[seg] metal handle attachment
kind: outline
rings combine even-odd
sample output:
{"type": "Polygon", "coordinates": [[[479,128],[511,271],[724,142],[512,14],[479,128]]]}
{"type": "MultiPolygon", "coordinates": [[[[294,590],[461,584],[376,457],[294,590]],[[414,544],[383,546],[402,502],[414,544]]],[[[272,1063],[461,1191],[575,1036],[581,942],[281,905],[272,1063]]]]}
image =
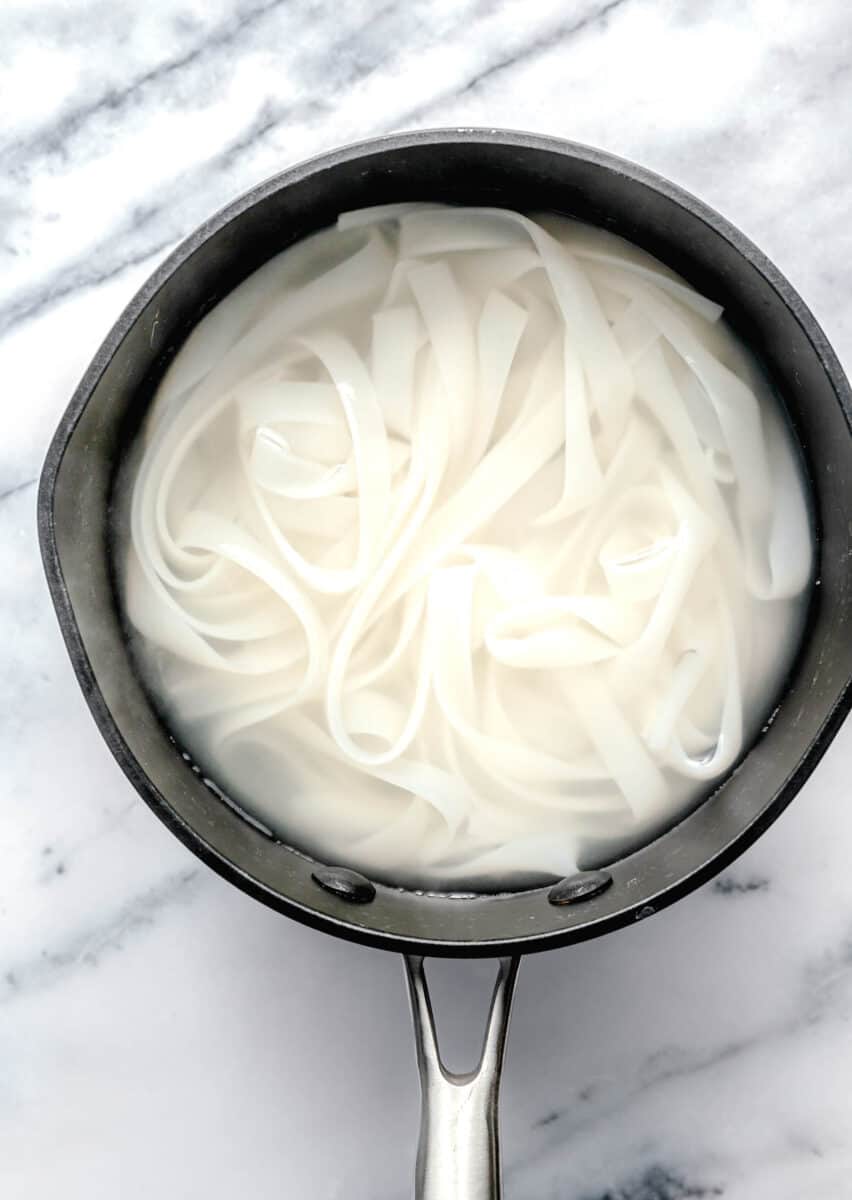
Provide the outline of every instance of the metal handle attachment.
{"type": "Polygon", "coordinates": [[[463,1074],[450,1073],[441,1061],[429,992],[422,957],[405,956],[416,1043],[416,1052],[421,1084],[421,1125],[416,1170],[416,1200],[499,1200],[502,1194],[498,1116],[499,1086],[514,987],[519,961],[516,957],[500,959],[479,1063],[473,1071],[463,1074]]]}

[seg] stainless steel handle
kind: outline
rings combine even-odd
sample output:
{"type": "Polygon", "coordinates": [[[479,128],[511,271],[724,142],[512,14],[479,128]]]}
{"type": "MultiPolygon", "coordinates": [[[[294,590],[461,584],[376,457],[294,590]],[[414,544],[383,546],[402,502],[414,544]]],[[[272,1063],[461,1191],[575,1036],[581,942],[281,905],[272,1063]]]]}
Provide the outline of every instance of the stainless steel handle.
{"type": "Polygon", "coordinates": [[[498,1116],[499,1088],[513,993],[519,961],[516,957],[500,959],[479,1063],[473,1071],[462,1075],[449,1072],[441,1061],[427,981],[422,957],[405,957],[416,1042],[416,1052],[421,1084],[421,1121],[416,1170],[415,1200],[499,1200],[502,1194],[498,1116]]]}

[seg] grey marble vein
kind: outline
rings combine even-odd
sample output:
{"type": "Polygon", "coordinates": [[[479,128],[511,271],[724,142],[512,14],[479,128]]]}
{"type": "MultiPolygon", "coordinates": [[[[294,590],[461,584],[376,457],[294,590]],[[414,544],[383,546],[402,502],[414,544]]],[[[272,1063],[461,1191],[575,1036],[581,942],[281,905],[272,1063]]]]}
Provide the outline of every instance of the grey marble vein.
{"type": "Polygon", "coordinates": [[[31,478],[19,483],[13,484],[0,490],[0,505],[6,500],[10,499],[35,486],[38,481],[38,478],[31,478]]]}
{"type": "Polygon", "coordinates": [[[712,887],[715,893],[725,896],[736,896],[767,891],[770,887],[770,880],[759,876],[739,877],[729,874],[725,874],[713,882],[712,887]]]}
{"type": "Polygon", "coordinates": [[[397,120],[420,121],[436,109],[445,105],[449,102],[462,99],[485,83],[491,83],[504,72],[530,64],[538,56],[555,48],[563,48],[566,42],[574,36],[596,26],[605,25],[612,14],[632,0],[608,0],[580,14],[560,20],[543,30],[536,30],[533,36],[519,45],[506,55],[496,57],[456,86],[434,97],[427,103],[398,115],[397,120]]]}
{"type": "Polygon", "coordinates": [[[577,1200],[707,1200],[711,1197],[719,1197],[724,1195],[724,1189],[719,1186],[691,1181],[674,1171],[664,1166],[654,1165],[643,1171],[637,1176],[602,1193],[584,1195],[577,1200]]]}
{"type": "Polygon", "coordinates": [[[32,959],[4,963],[0,985],[0,1005],[24,998],[37,989],[60,985],[72,972],[98,966],[106,955],[123,952],[132,936],[153,927],[164,909],[175,903],[189,901],[199,884],[200,869],[192,867],[169,877],[128,900],[116,911],[109,912],[105,917],[76,931],[72,937],[55,945],[44,947],[32,959]]]}

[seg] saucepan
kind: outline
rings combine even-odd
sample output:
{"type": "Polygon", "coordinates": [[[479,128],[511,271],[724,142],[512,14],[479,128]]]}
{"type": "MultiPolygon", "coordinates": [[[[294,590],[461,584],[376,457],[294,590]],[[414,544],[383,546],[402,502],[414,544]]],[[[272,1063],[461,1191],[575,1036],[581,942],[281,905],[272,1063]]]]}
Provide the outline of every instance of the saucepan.
{"type": "Polygon", "coordinates": [[[840,366],[818,325],[790,284],[744,236],[701,202],[648,171],[596,150],[541,136],[492,130],[455,129],[394,135],[338,150],[279,174],[236,200],[193,233],[144,284],[98,350],[57,429],[42,473],[38,509],[41,546],[48,583],[74,669],[101,733],[132,784],[159,817],[201,859],[235,885],[284,914],[328,933],[406,955],[423,1095],[416,1194],[424,1200],[483,1200],[500,1195],[497,1090],[518,957],[595,937],[648,917],[708,880],[758,837],[792,800],[829,745],[852,703],[852,431],[852,395],[840,366]],[[761,359],[784,403],[801,447],[812,499],[818,563],[803,642],[770,720],[722,785],[684,818],[646,845],[599,870],[580,873],[553,885],[499,894],[430,894],[388,885],[309,857],[258,828],[211,790],[164,725],[134,668],[116,599],[113,558],[115,478],[157,386],[176,351],[201,317],[256,268],[287,245],[335,221],[341,211],[410,199],[562,213],[611,230],[648,250],[725,308],[730,323],[761,359]],[[437,1044],[422,960],[428,956],[488,956],[500,961],[478,1069],[461,1077],[444,1069],[437,1044]]]}

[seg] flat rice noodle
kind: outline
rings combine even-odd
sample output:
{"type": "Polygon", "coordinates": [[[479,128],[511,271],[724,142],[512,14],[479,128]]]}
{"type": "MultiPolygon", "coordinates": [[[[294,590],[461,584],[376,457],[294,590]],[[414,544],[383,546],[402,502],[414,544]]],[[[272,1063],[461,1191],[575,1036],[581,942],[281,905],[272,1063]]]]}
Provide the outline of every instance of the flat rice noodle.
{"type": "Polygon", "coordinates": [[[465,885],[569,875],[588,849],[637,839],[731,769],[749,736],[744,714],[758,695],[754,674],[776,669],[775,640],[810,581],[813,551],[803,484],[779,415],[761,406],[761,377],[718,323],[720,308],[632,248],[554,217],[545,227],[516,212],[406,203],[341,214],[337,226],[269,261],[198,325],[168,371],[149,414],[133,489],[122,597],[147,673],[214,788],[232,795],[281,837],[386,878],[465,885]]]}

